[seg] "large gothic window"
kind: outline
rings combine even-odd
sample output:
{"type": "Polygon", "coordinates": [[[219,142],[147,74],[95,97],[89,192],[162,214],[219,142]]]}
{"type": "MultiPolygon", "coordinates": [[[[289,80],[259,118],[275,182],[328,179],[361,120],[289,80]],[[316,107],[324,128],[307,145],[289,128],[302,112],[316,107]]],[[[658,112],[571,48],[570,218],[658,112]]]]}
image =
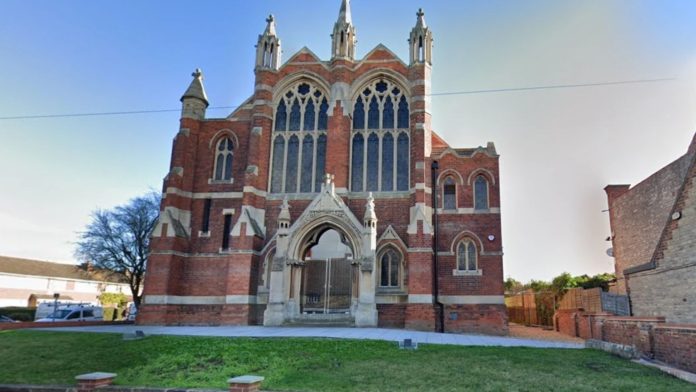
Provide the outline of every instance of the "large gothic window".
{"type": "Polygon", "coordinates": [[[232,179],[232,169],[234,145],[232,139],[228,137],[222,139],[217,143],[216,153],[216,157],[214,173],[214,181],[228,181],[232,179]]]}
{"type": "Polygon", "coordinates": [[[328,100],[323,92],[309,83],[303,81],[297,83],[281,96],[276,107],[273,144],[270,189],[273,193],[304,193],[319,192],[325,170],[326,154],[326,132],[328,124],[328,100]]]}
{"type": "Polygon", "coordinates": [[[371,191],[405,191],[409,189],[409,159],[410,155],[408,99],[400,88],[386,79],[372,81],[356,98],[353,109],[353,124],[351,158],[351,190],[356,192],[371,191]]]}

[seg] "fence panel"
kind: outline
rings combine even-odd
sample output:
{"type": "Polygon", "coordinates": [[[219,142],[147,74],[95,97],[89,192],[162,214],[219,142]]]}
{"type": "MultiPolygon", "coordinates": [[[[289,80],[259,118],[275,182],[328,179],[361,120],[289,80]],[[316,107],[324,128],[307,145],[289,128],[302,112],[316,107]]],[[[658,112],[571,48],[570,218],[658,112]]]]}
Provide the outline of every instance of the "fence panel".
{"type": "Polygon", "coordinates": [[[606,292],[601,292],[601,299],[602,311],[612,313],[616,315],[623,316],[629,316],[630,314],[628,296],[624,295],[613,294],[606,292]]]}

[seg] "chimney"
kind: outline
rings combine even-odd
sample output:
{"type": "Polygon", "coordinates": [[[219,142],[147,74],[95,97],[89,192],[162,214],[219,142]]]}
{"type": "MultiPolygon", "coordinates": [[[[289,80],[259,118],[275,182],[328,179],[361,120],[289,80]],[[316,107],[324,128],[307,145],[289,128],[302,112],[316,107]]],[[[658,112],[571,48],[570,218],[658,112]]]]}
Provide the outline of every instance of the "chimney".
{"type": "Polygon", "coordinates": [[[607,195],[608,205],[610,209],[614,201],[619,197],[625,193],[630,189],[630,184],[621,184],[619,185],[607,185],[604,189],[607,195]]]}

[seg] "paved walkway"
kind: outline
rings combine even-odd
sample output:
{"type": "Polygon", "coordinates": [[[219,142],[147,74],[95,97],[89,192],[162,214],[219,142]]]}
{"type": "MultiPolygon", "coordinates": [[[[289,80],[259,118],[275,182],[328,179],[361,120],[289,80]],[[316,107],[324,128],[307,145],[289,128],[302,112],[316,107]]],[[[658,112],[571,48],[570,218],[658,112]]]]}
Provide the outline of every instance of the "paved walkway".
{"type": "Polygon", "coordinates": [[[410,338],[415,342],[423,344],[441,344],[471,346],[495,346],[518,347],[555,348],[571,348],[576,349],[585,347],[580,343],[507,337],[465,334],[446,334],[396,329],[370,328],[278,327],[244,326],[197,327],[119,325],[109,326],[57,327],[41,329],[76,332],[122,333],[133,333],[137,330],[141,330],[147,335],[175,335],[198,336],[241,337],[313,337],[399,341],[410,338]]]}

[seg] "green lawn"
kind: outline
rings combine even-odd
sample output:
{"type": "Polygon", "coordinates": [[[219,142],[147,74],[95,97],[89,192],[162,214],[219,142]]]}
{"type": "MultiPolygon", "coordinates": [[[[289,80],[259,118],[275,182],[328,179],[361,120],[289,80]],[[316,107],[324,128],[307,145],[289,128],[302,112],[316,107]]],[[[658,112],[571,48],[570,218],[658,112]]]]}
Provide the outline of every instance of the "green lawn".
{"type": "Polygon", "coordinates": [[[75,375],[96,371],[116,372],[116,384],[135,386],[203,388],[227,389],[226,380],[232,376],[250,374],[266,376],[263,389],[303,391],[453,391],[457,390],[508,391],[608,390],[613,391],[695,391],[695,386],[659,372],[595,350],[578,350],[421,345],[417,351],[400,351],[394,342],[290,338],[265,339],[152,336],[137,341],[123,341],[121,335],[32,331],[0,331],[0,383],[73,384],[75,375]]]}

